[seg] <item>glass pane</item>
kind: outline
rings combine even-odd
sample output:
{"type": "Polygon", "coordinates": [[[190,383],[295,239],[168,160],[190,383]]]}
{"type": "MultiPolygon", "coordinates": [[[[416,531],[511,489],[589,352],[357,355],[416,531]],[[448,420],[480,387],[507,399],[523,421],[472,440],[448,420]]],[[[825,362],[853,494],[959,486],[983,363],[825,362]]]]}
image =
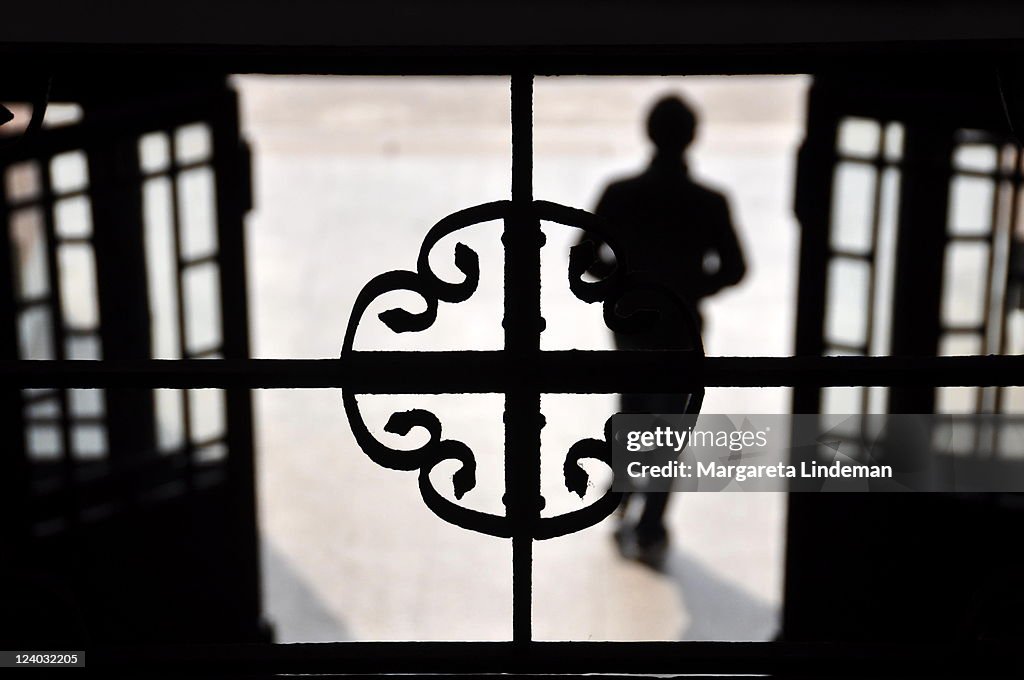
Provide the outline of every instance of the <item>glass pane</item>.
{"type": "Polygon", "coordinates": [[[141,137],[139,143],[140,164],[144,172],[150,173],[163,171],[168,168],[170,159],[169,140],[167,134],[160,132],[153,132],[141,137]]]}
{"type": "Polygon", "coordinates": [[[54,157],[51,161],[51,184],[54,191],[60,193],[66,193],[85,189],[88,184],[88,178],[87,161],[85,153],[81,151],[65,152],[54,157]]]}
{"type": "MultiPolygon", "coordinates": [[[[382,271],[414,268],[420,242],[432,223],[461,208],[509,196],[509,84],[507,78],[285,78],[242,76],[238,80],[246,132],[260,150],[256,180],[261,209],[250,219],[254,345],[257,356],[308,357],[336,355],[352,302],[362,285],[382,271]],[[321,324],[317,333],[304,332],[310,323],[321,324]]],[[[279,641],[405,639],[508,639],[510,632],[510,541],[485,537],[444,523],[423,506],[414,476],[374,466],[355,445],[333,390],[266,390],[257,394],[261,519],[266,607],[279,641]]],[[[436,329],[398,336],[380,331],[375,309],[359,330],[358,347],[380,349],[391,343],[412,349],[474,349],[500,347],[502,282],[500,225],[460,231],[481,258],[481,288],[465,304],[442,304],[436,329]],[[482,321],[463,309],[468,305],[488,315],[482,321]]],[[[479,484],[461,503],[494,502],[501,513],[501,401],[480,415],[486,395],[453,399],[453,413],[440,413],[445,437],[467,441],[479,457],[479,484]],[[484,474],[492,463],[499,469],[496,486],[484,474]]],[[[453,250],[441,243],[433,254],[450,266],[453,250]]],[[[438,470],[438,485],[446,492],[452,487],[445,470],[438,470]]],[[[376,411],[370,425],[379,428],[391,413],[376,411]]],[[[579,172],[561,172],[566,181],[584,185],[579,172]]],[[[458,282],[462,274],[445,269],[438,276],[458,282]]],[[[594,162],[588,158],[573,167],[593,172],[594,162]]],[[[425,407],[423,399],[408,399],[403,408],[425,407]]],[[[608,542],[590,532],[600,547],[608,542]]]]}
{"type": "MultiPolygon", "coordinates": [[[[968,421],[959,424],[946,432],[946,436],[942,436],[936,431],[936,437],[940,445],[951,454],[958,457],[973,456],[978,454],[984,431],[988,429],[981,423],[968,421]]],[[[940,404],[938,412],[943,413],[973,413],[973,397],[971,393],[966,391],[961,394],[951,392],[944,396],[940,392],[939,399],[940,403],[944,398],[952,406],[952,410],[947,410],[940,404]],[[970,406],[963,405],[971,402],[970,406]],[[958,407],[957,402],[962,402],[958,407]]],[[[949,390],[955,388],[943,388],[949,390]]]]}
{"type": "Polygon", "coordinates": [[[44,296],[49,292],[49,270],[47,256],[46,234],[42,210],[38,208],[28,208],[12,212],[10,219],[10,231],[14,261],[13,266],[17,273],[17,285],[19,297],[23,299],[44,296]]]}
{"type": "Polygon", "coordinates": [[[161,452],[178,451],[185,445],[184,419],[184,394],[183,390],[157,389],[154,393],[157,447],[161,452]]]}
{"type": "Polygon", "coordinates": [[[1000,169],[1004,172],[1012,172],[1015,168],[1017,164],[1019,151],[1016,144],[1005,144],[1000,150],[1000,169]]]}
{"type": "Polygon", "coordinates": [[[107,454],[107,443],[106,430],[102,425],[73,425],[71,431],[71,442],[74,457],[81,460],[93,460],[105,458],[107,454]]]}
{"type": "Polygon", "coordinates": [[[49,461],[58,459],[63,451],[60,430],[56,425],[28,425],[27,430],[27,452],[30,459],[37,461],[49,461]]]}
{"type": "Polygon", "coordinates": [[[949,232],[954,235],[981,234],[991,234],[993,217],[992,213],[995,194],[995,185],[993,180],[962,175],[954,177],[951,183],[951,202],[949,216],[949,232]]]}
{"type": "Polygon", "coordinates": [[[89,417],[102,416],[105,410],[104,401],[104,391],[101,389],[72,389],[68,391],[69,409],[72,416],[89,417]]]}
{"type": "Polygon", "coordinates": [[[38,163],[31,161],[27,161],[9,166],[5,176],[5,186],[8,202],[15,202],[25,201],[35,198],[39,195],[41,188],[38,163]]]}
{"type": "Polygon", "coordinates": [[[195,461],[200,464],[211,464],[225,460],[228,452],[227,446],[223,443],[215,443],[199,447],[194,451],[195,461]]]}
{"type": "Polygon", "coordinates": [[[891,123],[886,127],[885,150],[885,156],[886,160],[895,162],[902,159],[904,135],[904,128],[902,124],[898,123],[891,123]]]}
{"type": "Polygon", "coordinates": [[[219,269],[216,265],[209,263],[186,269],[182,276],[185,301],[186,313],[185,317],[187,345],[189,352],[201,351],[219,344],[221,339],[219,269]]]}
{"type": "Polygon", "coordinates": [[[936,409],[937,413],[967,414],[976,412],[978,387],[941,387],[936,389],[936,409]]]}
{"type": "Polygon", "coordinates": [[[67,244],[60,247],[58,251],[58,262],[60,270],[61,306],[65,326],[69,328],[84,329],[98,328],[99,318],[94,259],[91,246],[84,244],[67,244]]]}
{"type": "Polygon", "coordinates": [[[855,118],[847,118],[840,122],[837,146],[840,153],[853,156],[870,157],[877,155],[879,150],[881,130],[879,124],[874,120],[855,118]]]}
{"type": "Polygon", "coordinates": [[[178,179],[181,248],[181,256],[187,260],[215,253],[217,249],[215,192],[213,172],[208,166],[182,172],[178,179]]]}
{"type": "Polygon", "coordinates": [[[873,331],[868,350],[868,354],[881,355],[888,354],[891,339],[892,303],[894,292],[894,271],[901,174],[897,168],[887,168],[883,173],[878,233],[875,248],[874,274],[875,278],[875,296],[871,303],[874,309],[873,331]]]}
{"type": "Polygon", "coordinates": [[[952,333],[947,333],[941,337],[939,352],[940,356],[959,356],[976,355],[981,353],[982,337],[976,334],[952,333]]]}
{"type": "Polygon", "coordinates": [[[28,402],[25,408],[25,418],[30,420],[34,418],[57,418],[60,414],[60,405],[56,397],[54,396],[49,398],[28,402]]]}
{"type": "Polygon", "coordinates": [[[209,159],[212,149],[212,142],[209,127],[205,124],[195,124],[186,126],[177,129],[175,137],[176,154],[178,163],[183,164],[198,162],[209,159]]]}
{"type": "Polygon", "coordinates": [[[1012,460],[1019,463],[1024,457],[1024,436],[1018,423],[1004,423],[993,428],[994,448],[996,455],[1000,458],[1012,460]]]}
{"type": "Polygon", "coordinates": [[[1010,414],[1024,414],[1024,387],[1004,387],[1001,391],[1002,402],[1000,412],[1010,414]]]}
{"type": "Polygon", "coordinates": [[[826,304],[826,340],[832,342],[860,346],[866,344],[866,339],[868,311],[868,289],[871,270],[866,262],[844,258],[833,258],[829,268],[826,304]]]}
{"type": "Polygon", "coordinates": [[[835,169],[834,194],[832,214],[832,245],[836,248],[861,253],[869,251],[872,245],[872,231],[876,170],[870,165],[852,163],[840,163],[835,169]]]}
{"type": "Polygon", "coordinates": [[[863,410],[863,387],[827,387],[821,389],[821,413],[842,415],[849,414],[860,414],[863,410]]]}
{"type": "Polygon", "coordinates": [[[51,312],[48,307],[38,306],[23,311],[19,317],[18,330],[20,354],[20,359],[37,360],[49,360],[55,358],[54,337],[51,312]]]}
{"type": "Polygon", "coordinates": [[[874,414],[884,414],[888,412],[888,388],[881,386],[871,386],[865,388],[868,393],[867,413],[874,414]]]}
{"type": "Polygon", "coordinates": [[[144,214],[145,225],[144,231],[151,325],[152,358],[167,359],[180,358],[180,340],[178,324],[177,279],[177,264],[172,217],[171,181],[165,177],[146,181],[143,188],[144,214]]]}
{"type": "Polygon", "coordinates": [[[43,126],[48,128],[53,127],[59,127],[80,122],[83,116],[83,110],[81,106],[75,103],[57,102],[50,102],[46,108],[43,121],[43,126]]]}
{"type": "Polygon", "coordinates": [[[225,400],[223,391],[214,389],[189,390],[189,410],[191,422],[191,440],[194,444],[221,437],[225,434],[225,400]]]}
{"type": "Polygon", "coordinates": [[[82,360],[98,360],[102,358],[101,342],[97,335],[91,335],[85,336],[77,335],[73,335],[66,338],[65,349],[67,359],[82,360]]]}
{"type": "Polygon", "coordinates": [[[1006,314],[1005,323],[1006,346],[1004,349],[1004,354],[1024,354],[1024,312],[1017,310],[1011,310],[1006,314]]]}
{"type": "Polygon", "coordinates": [[[997,156],[997,150],[993,145],[977,144],[960,144],[954,152],[954,168],[982,172],[992,172],[996,170],[997,156]]]}
{"type": "Polygon", "coordinates": [[[89,200],[83,196],[76,196],[70,198],[58,200],[54,205],[55,216],[55,230],[58,236],[65,238],[81,238],[90,236],[92,231],[92,218],[89,200]]]}
{"type": "Polygon", "coordinates": [[[988,267],[989,247],[987,243],[967,242],[954,242],[948,246],[945,259],[945,270],[942,299],[942,319],[944,323],[954,325],[983,323],[986,311],[984,307],[985,295],[988,285],[988,267]]]}

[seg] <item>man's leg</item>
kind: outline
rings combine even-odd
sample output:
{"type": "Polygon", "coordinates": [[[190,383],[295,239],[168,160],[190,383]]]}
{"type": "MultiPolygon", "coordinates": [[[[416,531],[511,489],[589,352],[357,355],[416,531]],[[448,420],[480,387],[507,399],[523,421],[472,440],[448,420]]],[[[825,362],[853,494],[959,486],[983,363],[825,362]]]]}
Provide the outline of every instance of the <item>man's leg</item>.
{"type": "Polygon", "coordinates": [[[643,509],[639,520],[635,528],[638,543],[642,548],[668,542],[668,533],[664,521],[664,516],[671,493],[664,492],[660,493],[643,493],[643,509]]]}

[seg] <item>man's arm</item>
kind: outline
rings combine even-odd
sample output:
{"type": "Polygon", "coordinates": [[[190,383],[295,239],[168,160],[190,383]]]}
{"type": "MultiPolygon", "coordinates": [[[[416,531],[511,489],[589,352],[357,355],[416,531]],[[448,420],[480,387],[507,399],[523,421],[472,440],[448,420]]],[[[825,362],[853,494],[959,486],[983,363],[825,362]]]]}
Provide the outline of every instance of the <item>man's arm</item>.
{"type": "Polygon", "coordinates": [[[724,197],[716,196],[718,204],[715,213],[712,236],[714,244],[714,251],[718,259],[718,266],[716,270],[708,273],[707,280],[708,295],[712,295],[727,287],[738,284],[746,274],[746,263],[740,244],[731,219],[728,203],[724,197]]]}
{"type": "MultiPolygon", "coordinates": [[[[595,258],[593,262],[587,270],[589,274],[599,279],[604,279],[612,273],[616,266],[614,259],[606,256],[608,249],[604,247],[606,243],[598,234],[585,230],[577,241],[576,246],[588,241],[593,243],[595,258]]],[[[595,210],[596,215],[610,221],[614,203],[613,190],[610,185],[603,193],[595,210]]]]}

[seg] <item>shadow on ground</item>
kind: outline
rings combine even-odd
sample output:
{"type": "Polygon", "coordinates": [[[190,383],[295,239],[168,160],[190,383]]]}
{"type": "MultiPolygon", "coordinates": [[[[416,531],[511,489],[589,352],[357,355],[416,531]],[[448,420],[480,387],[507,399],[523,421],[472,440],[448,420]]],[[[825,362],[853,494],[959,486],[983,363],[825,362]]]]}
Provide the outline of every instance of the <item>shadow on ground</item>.
{"type": "Polygon", "coordinates": [[[717,575],[700,562],[679,549],[672,549],[666,558],[659,571],[674,582],[679,590],[688,622],[678,639],[685,640],[746,641],[771,639],[775,636],[778,618],[776,608],[717,575]]]}
{"type": "Polygon", "coordinates": [[[262,563],[265,601],[264,609],[274,630],[276,642],[332,642],[353,640],[354,636],[347,626],[325,607],[320,596],[291,564],[287,558],[264,536],[262,543],[262,563]]]}

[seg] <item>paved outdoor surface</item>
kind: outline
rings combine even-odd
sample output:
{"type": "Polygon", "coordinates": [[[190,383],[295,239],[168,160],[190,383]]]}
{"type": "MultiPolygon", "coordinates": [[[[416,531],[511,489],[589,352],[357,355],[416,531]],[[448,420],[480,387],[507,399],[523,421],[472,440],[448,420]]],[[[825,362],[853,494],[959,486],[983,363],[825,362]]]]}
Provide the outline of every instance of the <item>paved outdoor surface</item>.
{"type": "MultiPolygon", "coordinates": [[[[352,302],[363,283],[387,269],[413,268],[422,236],[437,219],[464,207],[509,196],[508,82],[502,79],[341,79],[249,77],[239,79],[246,133],[254,147],[256,208],[248,223],[255,356],[263,357],[332,357],[339,352],[352,302]]],[[[281,640],[508,639],[511,631],[510,545],[447,525],[429,512],[420,501],[415,474],[379,469],[358,450],[345,420],[338,391],[300,390],[257,393],[259,480],[267,610],[281,640]]],[[[707,306],[709,354],[790,354],[794,303],[796,227],[791,209],[794,152],[800,136],[805,78],[540,79],[536,88],[536,196],[591,209],[604,182],[643,167],[647,152],[640,121],[648,103],[666,90],[685,91],[705,116],[692,165],[694,174],[728,192],[750,265],[748,279],[707,306]]],[[[784,503],[782,494],[698,494],[675,497],[669,513],[674,543],[666,574],[620,560],[610,543],[611,521],[571,537],[536,544],[534,568],[534,629],[538,639],[768,639],[776,631],[781,597],[784,503]]],[[[376,318],[376,312],[402,302],[421,309],[414,297],[395,294],[372,309],[358,337],[359,348],[476,349],[501,347],[501,225],[485,225],[458,238],[479,252],[483,274],[480,289],[466,304],[442,306],[436,326],[423,333],[394,337],[376,318]]],[[[387,442],[402,443],[381,430],[390,412],[415,406],[433,409],[443,421],[447,438],[463,439],[477,453],[479,485],[462,500],[469,506],[502,512],[502,399],[492,396],[361,398],[367,420],[387,442]]],[[[546,225],[548,243],[544,250],[544,348],[610,348],[598,308],[576,301],[566,289],[565,262],[574,231],[546,225]]],[[[560,481],[561,455],[578,438],[597,435],[615,405],[614,397],[556,397],[545,400],[544,489],[550,512],[579,506],[560,481]]],[[[784,412],[789,408],[786,390],[710,390],[705,412],[784,412]]],[[[455,239],[445,239],[435,251],[438,272],[458,280],[450,259],[455,239]]]]}

